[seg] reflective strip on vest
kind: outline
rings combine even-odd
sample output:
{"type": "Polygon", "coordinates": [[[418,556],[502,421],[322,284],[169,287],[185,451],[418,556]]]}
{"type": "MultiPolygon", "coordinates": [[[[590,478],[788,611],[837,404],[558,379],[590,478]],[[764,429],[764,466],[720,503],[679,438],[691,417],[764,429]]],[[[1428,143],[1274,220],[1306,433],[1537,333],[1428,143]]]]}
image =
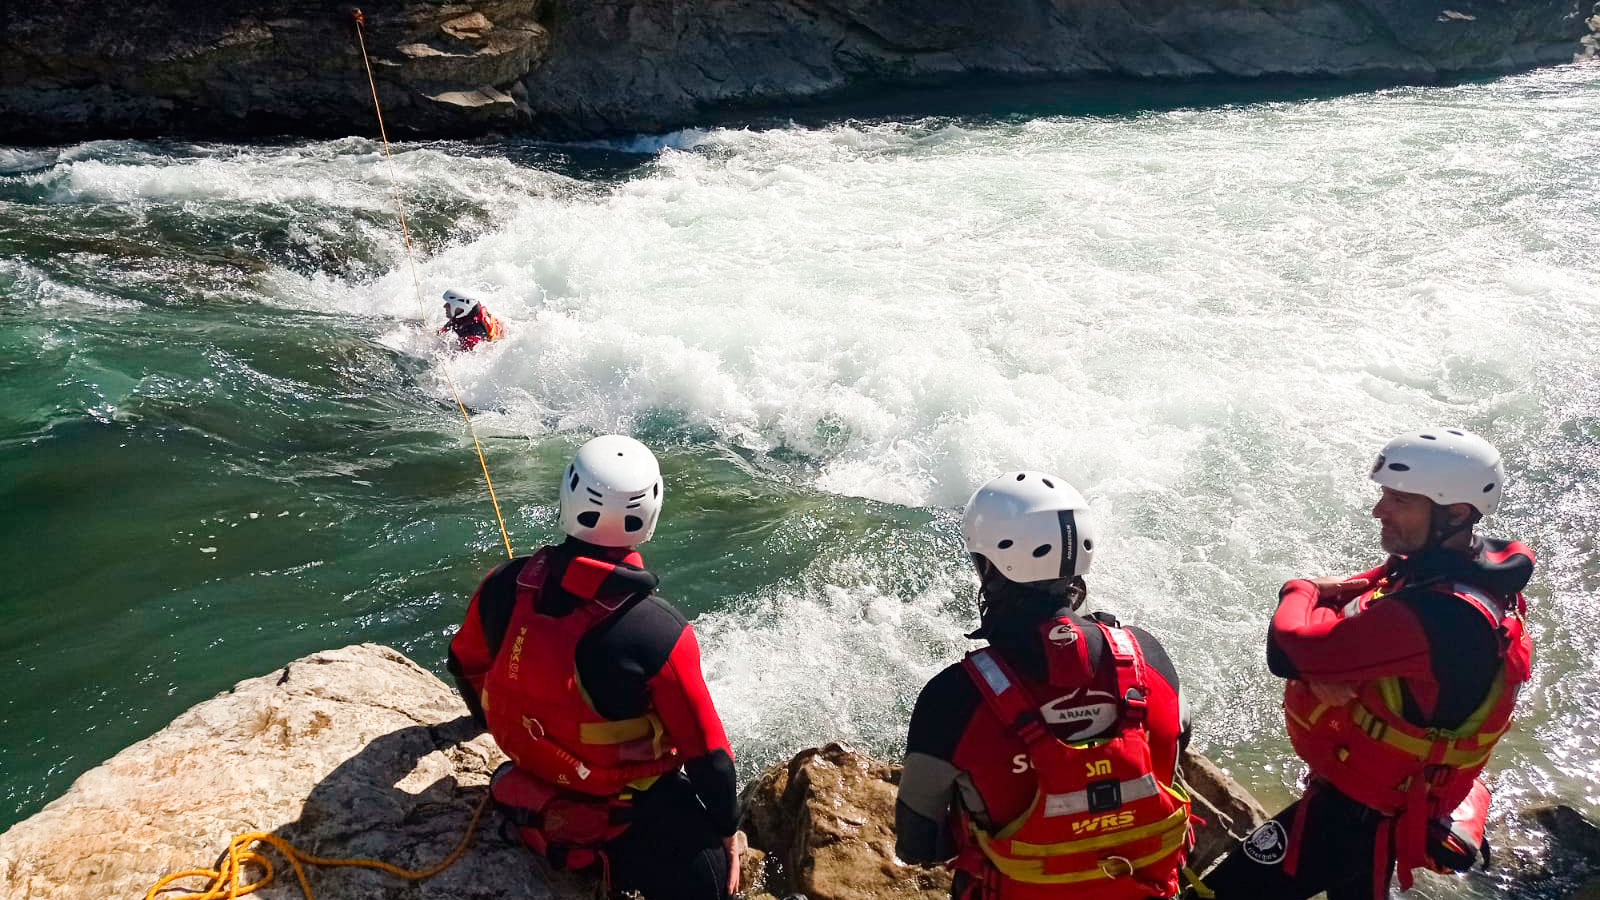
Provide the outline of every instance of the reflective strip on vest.
{"type": "MultiPolygon", "coordinates": [[[[976,837],[983,852],[992,865],[1005,876],[1020,882],[1040,884],[1061,884],[1113,878],[1131,873],[1122,872],[1110,873],[1097,862],[1093,868],[1057,873],[1046,873],[1044,869],[1047,859],[1114,848],[1159,835],[1162,842],[1155,851],[1144,856],[1127,860],[1135,871],[1160,861],[1180,849],[1186,840],[1189,827],[1189,811],[1186,805],[1160,822],[1130,830],[1077,841],[1046,845],[1009,842],[1010,855],[1005,855],[982,830],[975,829],[976,837]]],[[[1113,854],[1105,857],[1103,861],[1111,861],[1113,854]]]]}
{"type": "MultiPolygon", "coordinates": [[[[1044,815],[1048,817],[1084,813],[1090,810],[1087,790],[1045,795],[1044,815]]],[[[1120,782],[1119,806],[1126,803],[1157,796],[1159,788],[1155,775],[1151,773],[1136,779],[1120,782]]]]}
{"type": "Polygon", "coordinates": [[[994,695],[998,696],[1002,694],[1012,686],[1011,680],[1001,670],[988,651],[981,651],[973,654],[973,661],[994,695]]]}
{"type": "Polygon", "coordinates": [[[655,723],[647,715],[628,719],[581,723],[579,729],[581,742],[585,744],[604,745],[612,745],[654,738],[656,731],[655,723]]]}
{"type": "Polygon", "coordinates": [[[1113,643],[1113,649],[1117,656],[1130,657],[1134,655],[1135,651],[1131,638],[1123,628],[1109,626],[1104,630],[1113,643]]]}

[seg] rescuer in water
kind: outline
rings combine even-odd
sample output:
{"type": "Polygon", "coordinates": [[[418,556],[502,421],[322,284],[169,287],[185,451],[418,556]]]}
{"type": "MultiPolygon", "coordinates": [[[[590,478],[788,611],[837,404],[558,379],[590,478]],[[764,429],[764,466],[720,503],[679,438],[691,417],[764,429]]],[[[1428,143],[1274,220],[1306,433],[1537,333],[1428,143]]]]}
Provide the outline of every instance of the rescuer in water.
{"type": "Polygon", "coordinates": [[[919,864],[950,863],[957,872],[951,895],[958,900],[1139,900],[1173,897],[1190,843],[1190,799],[1173,776],[1188,731],[1176,671],[1161,645],[1145,630],[1121,627],[1110,614],[1083,612],[1096,529],[1083,497],[1064,480],[1037,472],[1014,472],[996,477],[971,496],[961,530],[980,580],[980,628],[972,635],[989,642],[925,685],[912,715],[896,807],[896,855],[919,864]]]}
{"type": "Polygon", "coordinates": [[[651,900],[719,900],[738,890],[737,789],[733,755],[704,681],[695,633],[679,611],[655,593],[657,581],[635,548],[652,537],[662,505],[664,487],[657,461],[646,447],[628,436],[604,435],[585,443],[562,473],[559,523],[566,541],[505,563],[488,575],[472,598],[465,620],[450,644],[448,665],[476,722],[487,728],[510,759],[492,779],[491,794],[526,843],[560,869],[597,867],[615,890],[638,891],[651,900]]]}
{"type": "Polygon", "coordinates": [[[1461,872],[1489,855],[1483,832],[1490,796],[1477,777],[1510,722],[1519,688],[1531,675],[1531,641],[1523,629],[1524,600],[1521,593],[1534,571],[1534,554],[1522,543],[1475,536],[1474,525],[1500,505],[1505,478],[1500,455],[1486,440],[1460,429],[1437,428],[1401,435],[1384,447],[1370,471],[1382,494],[1372,510],[1388,558],[1381,566],[1348,578],[1297,579],[1284,584],[1268,635],[1268,667],[1287,682],[1284,705],[1291,743],[1311,770],[1303,797],[1255,831],[1208,876],[1204,885],[1219,900],[1284,900],[1326,892],[1329,900],[1382,900],[1397,869],[1402,891],[1410,888],[1414,868],[1461,872]]]}
{"type": "Polygon", "coordinates": [[[457,349],[463,351],[474,349],[479,343],[499,341],[504,335],[504,326],[478,300],[453,289],[444,292],[443,297],[447,321],[439,330],[440,335],[451,333],[457,340],[457,349]]]}

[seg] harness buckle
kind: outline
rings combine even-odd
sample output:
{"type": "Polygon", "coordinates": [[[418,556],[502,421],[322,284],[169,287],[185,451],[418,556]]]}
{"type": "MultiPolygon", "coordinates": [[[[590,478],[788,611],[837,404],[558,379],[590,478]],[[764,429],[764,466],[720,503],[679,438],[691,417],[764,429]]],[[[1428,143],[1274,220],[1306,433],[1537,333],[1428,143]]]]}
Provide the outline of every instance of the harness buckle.
{"type": "Polygon", "coordinates": [[[1144,692],[1139,687],[1130,687],[1123,696],[1123,702],[1130,714],[1141,717],[1145,715],[1148,707],[1148,701],[1144,692]]]}
{"type": "Polygon", "coordinates": [[[1105,780],[1107,781],[1091,782],[1086,786],[1085,793],[1088,810],[1095,813],[1104,812],[1119,808],[1122,804],[1122,787],[1120,782],[1116,780],[1105,780]]]}

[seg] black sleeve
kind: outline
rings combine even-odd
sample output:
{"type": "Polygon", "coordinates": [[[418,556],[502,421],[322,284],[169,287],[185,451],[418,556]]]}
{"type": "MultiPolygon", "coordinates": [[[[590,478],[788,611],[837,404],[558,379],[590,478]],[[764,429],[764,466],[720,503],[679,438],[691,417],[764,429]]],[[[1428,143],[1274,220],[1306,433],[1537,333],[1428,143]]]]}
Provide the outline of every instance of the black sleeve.
{"type": "Polygon", "coordinates": [[[732,760],[726,752],[719,749],[686,762],[683,769],[694,791],[704,806],[720,836],[732,835],[738,828],[739,812],[737,774],[732,760]]]}
{"type": "Polygon", "coordinates": [[[447,653],[447,667],[451,674],[456,688],[469,710],[471,718],[480,730],[487,730],[487,721],[478,692],[474,690],[463,672],[460,664],[454,653],[447,653]]]}
{"type": "Polygon", "coordinates": [[[971,717],[981,700],[976,687],[958,664],[943,670],[924,688],[914,709],[908,733],[905,763],[898,789],[895,809],[896,855],[908,862],[930,865],[948,860],[955,852],[949,821],[957,791],[956,780],[960,773],[953,760],[971,717]]]}

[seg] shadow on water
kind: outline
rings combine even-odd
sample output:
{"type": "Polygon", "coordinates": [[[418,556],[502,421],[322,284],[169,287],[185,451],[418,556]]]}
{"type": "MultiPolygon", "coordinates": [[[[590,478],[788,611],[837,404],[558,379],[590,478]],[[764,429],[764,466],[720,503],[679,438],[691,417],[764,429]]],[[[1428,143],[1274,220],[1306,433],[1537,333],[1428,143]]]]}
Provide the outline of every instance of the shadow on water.
{"type": "Polygon", "coordinates": [[[940,87],[897,88],[855,92],[818,103],[789,108],[758,110],[751,118],[772,123],[791,122],[812,128],[846,120],[889,121],[929,117],[944,117],[972,123],[1010,122],[1043,117],[1134,117],[1142,114],[1188,108],[1209,108],[1332,99],[1407,85],[1392,78],[1307,78],[1267,77],[1249,80],[1231,79],[1160,80],[1102,79],[1017,83],[992,80],[940,87]]]}

